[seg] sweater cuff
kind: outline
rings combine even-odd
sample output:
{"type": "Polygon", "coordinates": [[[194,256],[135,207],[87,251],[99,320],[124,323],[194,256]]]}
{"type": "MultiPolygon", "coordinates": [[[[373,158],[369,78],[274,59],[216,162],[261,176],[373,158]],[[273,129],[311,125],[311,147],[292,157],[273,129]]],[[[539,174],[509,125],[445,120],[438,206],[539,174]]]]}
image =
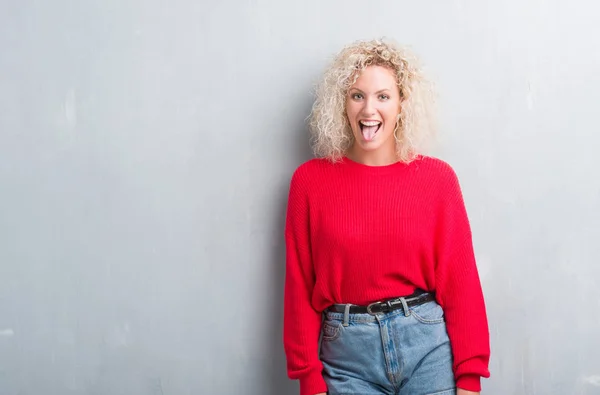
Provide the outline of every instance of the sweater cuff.
{"type": "Polygon", "coordinates": [[[481,392],[481,377],[478,375],[473,375],[467,374],[460,376],[457,380],[457,387],[466,390],[476,392],[481,392]]]}
{"type": "Polygon", "coordinates": [[[313,395],[327,392],[327,386],[322,376],[321,372],[317,371],[299,380],[300,386],[300,395],[313,395]]]}

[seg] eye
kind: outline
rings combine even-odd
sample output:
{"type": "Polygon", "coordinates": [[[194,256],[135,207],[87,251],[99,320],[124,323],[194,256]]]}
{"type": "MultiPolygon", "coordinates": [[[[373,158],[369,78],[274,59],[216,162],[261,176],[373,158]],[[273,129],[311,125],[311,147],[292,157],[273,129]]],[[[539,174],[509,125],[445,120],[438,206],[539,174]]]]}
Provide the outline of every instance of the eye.
{"type": "Polygon", "coordinates": [[[378,97],[382,100],[388,100],[390,98],[389,95],[385,94],[382,94],[378,97]]]}
{"type": "Polygon", "coordinates": [[[353,93],[351,96],[353,100],[358,100],[362,99],[362,94],[358,93],[353,93]]]}

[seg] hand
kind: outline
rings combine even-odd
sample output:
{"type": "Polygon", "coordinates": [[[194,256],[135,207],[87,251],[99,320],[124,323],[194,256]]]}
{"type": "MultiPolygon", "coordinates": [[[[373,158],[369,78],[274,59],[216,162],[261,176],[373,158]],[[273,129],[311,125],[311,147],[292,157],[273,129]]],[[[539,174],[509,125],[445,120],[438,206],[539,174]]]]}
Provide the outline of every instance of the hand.
{"type": "Polygon", "coordinates": [[[324,392],[322,393],[314,394],[317,395],[326,395],[328,394],[324,392]]]}
{"type": "Polygon", "coordinates": [[[457,391],[457,395],[480,395],[480,392],[474,392],[462,389],[459,388],[457,391]]]}

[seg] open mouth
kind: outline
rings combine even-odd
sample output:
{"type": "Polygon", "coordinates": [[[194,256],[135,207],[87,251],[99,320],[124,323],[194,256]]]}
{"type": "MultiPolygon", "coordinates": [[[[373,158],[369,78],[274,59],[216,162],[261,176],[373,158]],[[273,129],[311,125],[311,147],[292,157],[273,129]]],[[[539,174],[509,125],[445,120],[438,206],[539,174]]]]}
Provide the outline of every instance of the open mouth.
{"type": "Polygon", "coordinates": [[[359,124],[364,141],[372,141],[376,134],[380,129],[381,125],[381,121],[372,121],[360,120],[359,124]]]}

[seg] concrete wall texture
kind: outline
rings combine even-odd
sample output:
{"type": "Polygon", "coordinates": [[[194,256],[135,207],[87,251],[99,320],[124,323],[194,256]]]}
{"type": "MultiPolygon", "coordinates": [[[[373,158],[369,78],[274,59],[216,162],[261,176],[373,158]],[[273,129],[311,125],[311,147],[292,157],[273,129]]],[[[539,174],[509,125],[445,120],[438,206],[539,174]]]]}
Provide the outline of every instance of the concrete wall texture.
{"type": "Polygon", "coordinates": [[[474,233],[474,242],[488,309],[492,341],[491,380],[484,380],[484,394],[600,395],[600,241],[599,111],[600,95],[600,5],[591,1],[355,1],[276,1],[109,0],[1,1],[0,10],[0,395],[49,395],[294,394],[298,384],[287,379],[281,338],[284,261],[283,225],[289,179],[296,166],[310,157],[305,120],[311,107],[313,86],[331,56],[351,40],[389,36],[412,47],[421,57],[440,94],[440,138],[433,154],[449,161],[459,175],[474,233]]]}

